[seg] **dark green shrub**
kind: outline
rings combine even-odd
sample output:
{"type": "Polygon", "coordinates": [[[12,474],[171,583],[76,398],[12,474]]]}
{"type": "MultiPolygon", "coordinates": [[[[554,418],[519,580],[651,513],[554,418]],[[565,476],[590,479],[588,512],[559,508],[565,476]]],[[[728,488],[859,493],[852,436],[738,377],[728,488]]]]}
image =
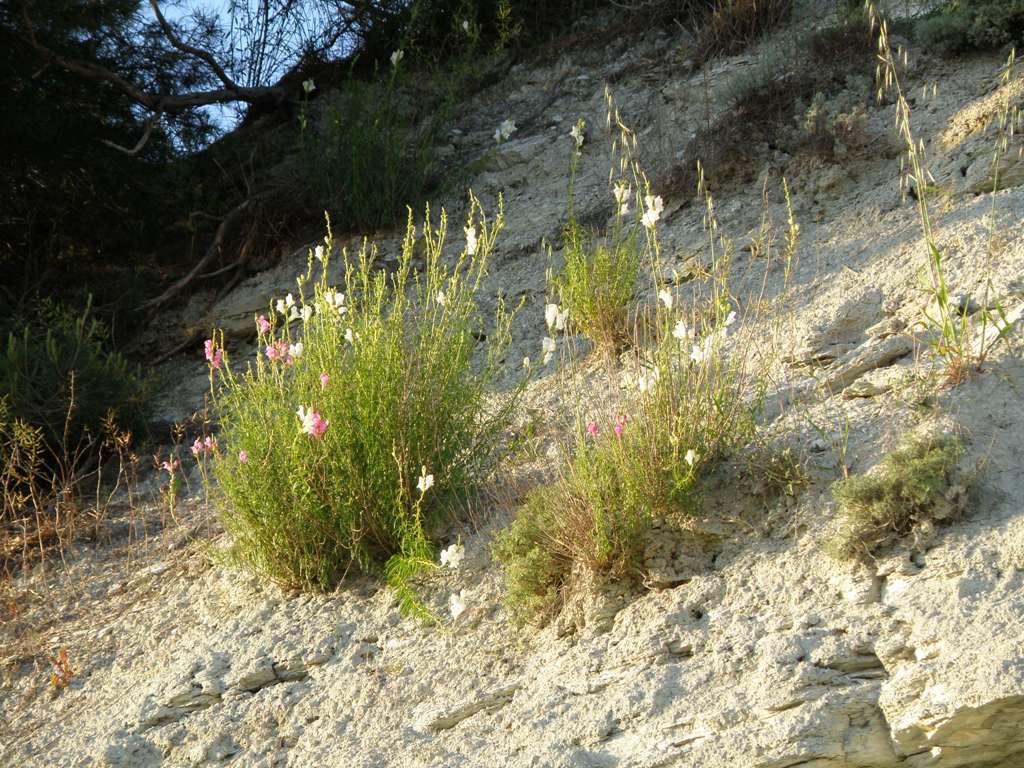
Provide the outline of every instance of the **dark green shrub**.
{"type": "Polygon", "coordinates": [[[105,327],[91,316],[91,301],[79,317],[64,307],[50,303],[43,304],[36,320],[9,334],[4,352],[0,359],[0,392],[8,396],[10,416],[42,430],[42,436],[50,451],[58,455],[102,434],[102,420],[112,411],[121,427],[138,428],[144,413],[149,388],[138,370],[132,367],[122,355],[109,349],[105,327]]]}
{"type": "MultiPolygon", "coordinates": [[[[868,25],[860,21],[796,36],[784,47],[769,55],[753,73],[737,79],[732,90],[730,106],[712,123],[699,129],[684,151],[684,161],[672,176],[671,187],[688,191],[696,186],[696,165],[701,162],[709,178],[719,182],[734,176],[742,177],[752,172],[757,154],[765,146],[778,146],[782,139],[792,134],[794,125],[805,118],[805,111],[818,94],[827,95],[845,87],[850,77],[872,78],[874,70],[875,53],[868,25]]],[[[810,133],[806,137],[811,146],[819,144],[818,137],[810,133]]]]}
{"type": "Polygon", "coordinates": [[[795,0],[715,0],[703,19],[698,34],[698,57],[702,61],[716,55],[731,53],[741,50],[775,28],[791,16],[795,0]]]}
{"type": "Polygon", "coordinates": [[[915,38],[925,47],[944,53],[952,53],[999,48],[1008,45],[1021,46],[1024,42],[1024,0],[957,0],[946,4],[940,10],[918,21],[914,27],[915,38]]]}
{"type": "Polygon", "coordinates": [[[909,534],[922,531],[936,522],[952,519],[964,511],[970,479],[959,468],[959,460],[964,451],[962,441],[951,435],[912,438],[884,459],[876,474],[854,476],[834,483],[832,490],[840,518],[841,531],[830,543],[829,549],[839,557],[867,557],[877,550],[909,534]]]}
{"type": "Polygon", "coordinates": [[[443,108],[432,114],[422,113],[415,104],[399,90],[394,73],[389,77],[367,82],[350,78],[332,98],[317,129],[302,131],[302,155],[305,176],[311,183],[319,205],[331,212],[334,223],[341,229],[372,230],[392,224],[404,215],[407,206],[417,205],[425,195],[434,165],[432,150],[442,120],[443,108]]]}

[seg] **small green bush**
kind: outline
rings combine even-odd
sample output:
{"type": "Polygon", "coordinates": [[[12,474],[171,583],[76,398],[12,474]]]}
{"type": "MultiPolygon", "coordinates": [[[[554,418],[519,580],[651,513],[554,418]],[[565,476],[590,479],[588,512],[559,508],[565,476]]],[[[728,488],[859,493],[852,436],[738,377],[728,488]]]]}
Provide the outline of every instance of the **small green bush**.
{"type": "Polygon", "coordinates": [[[752,492],[766,502],[785,496],[795,497],[801,487],[807,483],[807,475],[802,458],[789,446],[768,445],[756,448],[746,456],[746,465],[744,474],[752,492]]]}
{"type": "MultiPolygon", "coordinates": [[[[583,142],[585,122],[579,119],[575,128],[576,144],[571,155],[568,208],[568,221],[563,232],[564,250],[564,263],[560,272],[554,277],[553,284],[561,305],[560,312],[565,312],[570,326],[581,332],[593,342],[596,348],[610,358],[621,350],[631,335],[629,311],[638,286],[640,268],[646,242],[638,222],[625,219],[631,204],[635,202],[630,186],[620,181],[613,190],[616,206],[614,225],[606,237],[585,234],[575,214],[575,183],[583,142]]],[[[546,317],[550,331],[551,317],[546,317]]]]}
{"type": "Polygon", "coordinates": [[[390,75],[370,81],[349,79],[329,101],[318,127],[311,129],[303,116],[302,146],[303,174],[311,183],[317,206],[331,212],[335,225],[347,230],[371,231],[395,223],[409,205],[419,205],[425,195],[434,169],[433,149],[442,120],[444,108],[426,115],[399,89],[397,73],[393,70],[390,75]]]}
{"type": "MultiPolygon", "coordinates": [[[[653,519],[681,522],[697,513],[700,478],[711,465],[750,441],[764,390],[757,376],[748,373],[742,349],[726,354],[724,342],[736,321],[727,287],[731,246],[718,229],[709,198],[712,263],[705,293],[696,295],[689,308],[678,305],[672,286],[660,285],[656,313],[649,339],[635,339],[637,375],[635,388],[620,404],[621,412],[610,425],[592,421],[580,428],[574,458],[553,485],[533,491],[509,529],[498,536],[494,551],[506,574],[509,610],[517,621],[542,621],[555,613],[580,576],[585,584],[642,573],[643,541],[653,519]]],[[[655,275],[661,273],[655,224],[663,207],[659,197],[643,196],[643,257],[655,275]]]]}
{"type": "Polygon", "coordinates": [[[653,507],[661,502],[654,485],[648,485],[645,470],[650,469],[646,463],[634,463],[633,456],[640,447],[636,438],[624,435],[623,439],[608,437],[594,444],[584,443],[562,478],[531,493],[510,527],[499,534],[494,545],[495,555],[504,568],[507,586],[507,603],[516,621],[544,621],[558,608],[563,592],[571,591],[574,574],[581,568],[604,579],[620,579],[642,573],[643,536],[651,523],[653,507]]]}
{"type": "Polygon", "coordinates": [[[112,410],[121,427],[138,428],[142,424],[149,392],[148,384],[137,369],[132,367],[122,355],[109,349],[106,329],[101,322],[91,317],[91,298],[80,316],[61,305],[44,302],[35,320],[8,334],[6,349],[0,357],[0,392],[7,394],[10,417],[40,429],[51,463],[97,439],[103,434],[103,420],[112,410]]]}
{"type": "Polygon", "coordinates": [[[744,179],[756,165],[754,161],[765,146],[787,145],[787,151],[794,153],[807,148],[820,150],[821,136],[813,129],[794,136],[794,122],[805,119],[814,101],[848,86],[850,78],[864,78],[868,83],[873,75],[875,53],[867,23],[859,20],[837,26],[787,36],[780,48],[769,52],[758,67],[737,77],[730,90],[730,106],[710,124],[700,128],[684,150],[684,159],[673,175],[672,188],[689,190],[697,185],[696,166],[700,161],[709,177],[720,183],[733,176],[744,179]]]}
{"type": "Polygon", "coordinates": [[[598,349],[611,357],[620,351],[630,337],[629,309],[637,291],[641,253],[637,232],[620,233],[606,241],[596,238],[585,238],[576,223],[572,222],[566,231],[564,268],[554,281],[563,310],[568,310],[568,322],[590,339],[598,349]]]}
{"type": "MultiPolygon", "coordinates": [[[[34,501],[45,496],[39,489],[46,474],[44,465],[46,450],[46,445],[42,430],[12,416],[7,395],[0,395],[0,543],[4,539],[12,523],[19,522],[30,515],[34,501]]],[[[6,561],[10,555],[6,546],[0,546],[0,565],[6,571],[6,561]]]]}
{"type": "Polygon", "coordinates": [[[698,33],[698,56],[702,62],[716,55],[732,53],[741,50],[778,26],[789,18],[794,8],[794,0],[715,0],[704,18],[698,33]]]}
{"type": "Polygon", "coordinates": [[[987,50],[1009,45],[1024,46],[1024,0],[958,0],[944,4],[941,9],[916,22],[913,35],[923,46],[946,54],[978,50],[987,50]]]}
{"type": "Polygon", "coordinates": [[[518,621],[544,620],[557,610],[580,568],[599,580],[614,580],[642,572],[643,538],[654,519],[677,521],[694,515],[698,508],[700,478],[709,466],[751,440],[759,401],[753,381],[745,378],[736,361],[724,360],[719,342],[725,316],[707,326],[699,344],[707,354],[698,362],[692,360],[693,350],[669,334],[660,338],[651,368],[641,373],[644,391],[632,398],[625,412],[613,424],[588,424],[568,469],[552,484],[532,492],[509,529],[499,535],[494,550],[505,571],[510,611],[518,621]]]}
{"type": "Polygon", "coordinates": [[[835,483],[831,490],[838,507],[841,531],[830,543],[829,549],[837,556],[846,558],[868,557],[877,550],[909,534],[920,531],[936,522],[948,520],[962,513],[965,507],[969,478],[959,470],[959,460],[964,451],[963,443],[952,434],[912,438],[885,458],[876,474],[853,476],[835,483]]]}
{"type": "Polygon", "coordinates": [[[519,389],[498,396],[489,391],[509,338],[510,315],[500,303],[493,325],[487,328],[483,364],[476,353],[484,328],[476,299],[488,257],[503,220],[500,212],[491,226],[474,200],[469,221],[477,236],[473,253],[463,252],[449,269],[442,258],[446,229],[444,213],[436,231],[428,219],[419,242],[411,216],[398,269],[392,275],[374,265],[374,252],[364,247],[356,262],[346,262],[344,284],[336,290],[325,278],[331,249],[330,231],[320,266],[311,255],[308,274],[299,281],[298,299],[281,300],[274,322],[261,323],[260,339],[265,354],[243,373],[234,373],[212,343],[211,352],[221,383],[215,402],[222,430],[214,454],[214,471],[226,498],[221,520],[233,539],[233,559],[276,581],[301,588],[329,589],[353,568],[373,572],[384,566],[407,608],[417,607],[405,585],[406,577],[431,559],[431,541],[445,513],[491,471],[506,449],[505,432],[519,389]],[[420,242],[424,261],[422,272],[411,267],[420,242]]]}

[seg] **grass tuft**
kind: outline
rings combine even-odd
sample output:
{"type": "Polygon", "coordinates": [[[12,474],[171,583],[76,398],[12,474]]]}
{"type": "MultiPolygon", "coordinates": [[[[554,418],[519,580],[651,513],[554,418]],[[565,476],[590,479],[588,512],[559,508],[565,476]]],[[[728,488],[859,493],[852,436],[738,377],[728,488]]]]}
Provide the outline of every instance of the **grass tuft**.
{"type": "Polygon", "coordinates": [[[868,558],[876,551],[909,534],[923,533],[935,523],[954,519],[965,510],[970,479],[959,469],[959,459],[965,451],[961,440],[950,434],[911,438],[885,459],[875,474],[853,476],[835,483],[831,489],[838,508],[841,530],[827,546],[834,555],[844,558],[868,558]]]}
{"type": "Polygon", "coordinates": [[[433,114],[423,114],[399,86],[399,74],[397,68],[388,75],[366,83],[351,77],[331,98],[314,129],[305,109],[300,116],[303,177],[310,183],[319,207],[330,210],[335,225],[344,230],[372,231],[397,222],[409,205],[419,204],[425,196],[435,169],[434,144],[443,121],[443,105],[433,114]]]}
{"type": "Polygon", "coordinates": [[[715,0],[706,14],[698,33],[698,58],[703,62],[714,56],[734,53],[746,47],[777,27],[791,16],[795,5],[794,0],[715,0]]]}
{"type": "MultiPolygon", "coordinates": [[[[574,151],[570,168],[569,203],[569,219],[564,232],[564,266],[554,280],[554,287],[571,326],[583,333],[609,360],[621,351],[630,338],[630,307],[637,291],[645,241],[640,227],[624,217],[633,201],[630,187],[621,182],[615,189],[616,213],[612,230],[606,238],[585,234],[575,215],[574,193],[576,172],[580,154],[578,145],[574,151]]],[[[576,125],[582,131],[584,126],[582,121],[576,125]]]]}

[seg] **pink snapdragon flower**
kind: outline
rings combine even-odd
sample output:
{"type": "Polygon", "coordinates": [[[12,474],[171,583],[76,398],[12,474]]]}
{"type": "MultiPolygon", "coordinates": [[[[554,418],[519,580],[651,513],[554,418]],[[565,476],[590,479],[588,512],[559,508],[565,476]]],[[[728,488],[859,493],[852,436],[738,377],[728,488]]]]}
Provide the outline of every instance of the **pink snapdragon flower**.
{"type": "Polygon", "coordinates": [[[267,334],[270,330],[270,324],[266,316],[261,314],[257,320],[257,324],[258,330],[261,335],[267,334]]]}
{"type": "Polygon", "coordinates": [[[624,414],[620,414],[617,418],[613,429],[615,433],[616,437],[621,438],[626,424],[628,423],[628,417],[624,414]]]}
{"type": "Polygon", "coordinates": [[[198,457],[199,455],[215,451],[217,448],[217,441],[215,437],[207,436],[202,441],[197,437],[191,447],[191,451],[193,455],[198,457]]]}
{"type": "Polygon", "coordinates": [[[286,365],[290,365],[293,361],[288,342],[284,340],[279,340],[269,345],[266,348],[265,354],[270,361],[280,360],[286,365]]]}
{"type": "Polygon", "coordinates": [[[303,406],[300,406],[296,412],[302,423],[301,431],[315,438],[321,437],[326,431],[329,425],[329,421],[322,418],[321,414],[312,408],[307,412],[303,406]]]}
{"type": "Polygon", "coordinates": [[[239,451],[238,458],[240,463],[244,465],[248,463],[248,453],[243,449],[239,451]]]}
{"type": "Polygon", "coordinates": [[[163,461],[159,467],[172,475],[175,473],[176,469],[180,467],[180,461],[176,458],[172,458],[169,460],[163,461]]]}
{"type": "Polygon", "coordinates": [[[212,339],[207,339],[204,343],[204,349],[205,357],[208,363],[214,368],[218,370],[222,363],[222,349],[216,348],[215,343],[212,339]]]}
{"type": "Polygon", "coordinates": [[[319,377],[319,379],[322,389],[326,388],[329,382],[330,378],[329,374],[325,372],[322,372],[319,377]]]}
{"type": "Polygon", "coordinates": [[[594,421],[590,421],[586,426],[586,434],[591,437],[597,437],[599,430],[598,424],[594,421]]]}

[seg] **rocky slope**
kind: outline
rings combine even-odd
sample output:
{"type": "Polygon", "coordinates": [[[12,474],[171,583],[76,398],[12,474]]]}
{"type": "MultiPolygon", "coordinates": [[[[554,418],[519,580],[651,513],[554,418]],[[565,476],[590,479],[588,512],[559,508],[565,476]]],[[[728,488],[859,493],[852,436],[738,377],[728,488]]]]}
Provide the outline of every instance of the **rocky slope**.
{"type": "MultiPolygon", "coordinates": [[[[443,628],[422,627],[402,618],[391,595],[370,580],[354,580],[331,595],[292,595],[211,562],[206,543],[218,533],[196,477],[173,525],[147,502],[130,529],[148,535],[75,550],[49,575],[26,574],[15,584],[20,608],[3,629],[0,762],[6,765],[489,766],[753,767],[1024,766],[1024,477],[1020,472],[1024,372],[1019,341],[1001,349],[981,373],[957,388],[941,387],[935,359],[914,329],[928,303],[921,290],[922,252],[914,203],[901,197],[893,106],[875,106],[870,83],[853,82],[825,102],[835,115],[860,104],[865,112],[858,146],[812,161],[763,146],[758,180],[717,189],[719,219],[736,240],[736,293],[754,293],[765,269],[746,246],[768,213],[779,238],[785,217],[780,176],[788,179],[802,232],[788,318],[763,432],[807,455],[810,482],[796,498],[765,504],[727,480],[708,497],[706,526],[717,534],[707,551],[695,553],[655,534],[647,555],[655,581],[644,594],[596,596],[577,613],[538,632],[510,626],[488,544],[548,459],[546,435],[475,512],[462,567],[428,577],[423,595],[441,613],[451,593],[465,590],[468,610],[443,628]],[[866,471],[908,430],[938,427],[960,429],[980,477],[970,513],[914,547],[899,545],[870,566],[837,562],[821,550],[834,521],[828,485],[842,470],[866,471]],[[44,649],[67,648],[75,676],[66,690],[50,693],[44,649]]],[[[708,79],[680,65],[677,32],[661,32],[522,65],[464,107],[447,154],[479,170],[469,183],[489,206],[502,192],[508,219],[487,286],[528,302],[517,323],[512,359],[540,355],[547,253],[564,222],[570,127],[582,116],[589,126],[576,187],[581,218],[601,225],[612,211],[604,87],[609,83],[626,123],[636,128],[650,178],[667,180],[686,143],[739,77],[758,65],[758,50],[713,64],[708,79]],[[495,146],[492,132],[507,117],[519,126],[508,142],[495,146]]],[[[1000,87],[998,55],[946,62],[913,50],[907,90],[917,94],[913,117],[944,195],[937,223],[955,293],[979,295],[989,279],[1014,319],[1024,302],[1024,163],[1011,152],[1000,174],[1002,191],[989,196],[993,135],[983,129],[1005,97],[1022,102],[1022,78],[1000,87]]],[[[253,313],[290,288],[305,253],[241,286],[208,314],[246,351],[253,313]]],[[[703,204],[683,189],[667,197],[661,237],[671,268],[685,274],[701,254],[703,204]]],[[[163,414],[171,421],[196,408],[208,383],[199,355],[172,363],[179,382],[166,396],[163,414]]],[[[556,429],[559,401],[558,375],[550,371],[531,386],[532,407],[556,429]]],[[[381,252],[394,254],[398,236],[385,236],[381,252]]],[[[150,477],[138,493],[153,493],[158,479],[150,477]]],[[[741,331],[768,338],[767,327],[741,331]]]]}

